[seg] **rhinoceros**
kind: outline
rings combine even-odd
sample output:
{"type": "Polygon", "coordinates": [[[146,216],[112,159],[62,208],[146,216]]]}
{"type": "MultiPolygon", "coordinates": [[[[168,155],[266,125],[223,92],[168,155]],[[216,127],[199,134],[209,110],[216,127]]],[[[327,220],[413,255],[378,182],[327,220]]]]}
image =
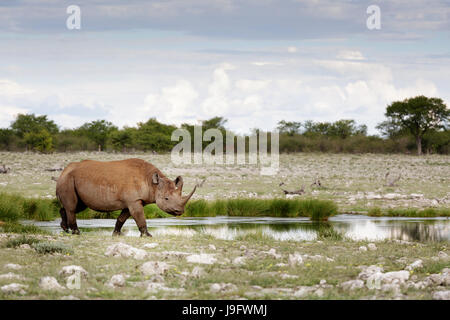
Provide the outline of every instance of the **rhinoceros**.
{"type": "Polygon", "coordinates": [[[160,209],[174,216],[178,216],[184,213],[185,206],[195,191],[197,186],[186,196],[182,195],[183,180],[180,175],[173,181],[169,179],[158,169],[152,164],[141,159],[128,159],[126,160],[105,162],[89,160],[70,163],[63,171],[57,180],[56,195],[62,206],[60,210],[62,229],[67,232],[71,229],[73,234],[80,234],[76,221],[76,213],[88,208],[98,211],[107,212],[122,210],[117,219],[113,235],[120,235],[122,226],[129,217],[133,217],[142,236],[152,236],[148,231],[144,211],[144,206],[154,202],[160,209]]]}

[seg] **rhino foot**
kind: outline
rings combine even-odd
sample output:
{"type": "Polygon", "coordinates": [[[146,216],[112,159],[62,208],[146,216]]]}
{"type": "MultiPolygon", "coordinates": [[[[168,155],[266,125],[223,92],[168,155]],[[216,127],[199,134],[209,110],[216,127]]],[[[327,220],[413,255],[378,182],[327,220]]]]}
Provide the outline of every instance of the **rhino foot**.
{"type": "Polygon", "coordinates": [[[72,234],[76,235],[80,235],[80,231],[77,229],[73,230],[72,229],[72,234]]]}
{"type": "Polygon", "coordinates": [[[113,231],[112,237],[113,236],[121,236],[124,234],[122,232],[118,231],[113,231]]]}

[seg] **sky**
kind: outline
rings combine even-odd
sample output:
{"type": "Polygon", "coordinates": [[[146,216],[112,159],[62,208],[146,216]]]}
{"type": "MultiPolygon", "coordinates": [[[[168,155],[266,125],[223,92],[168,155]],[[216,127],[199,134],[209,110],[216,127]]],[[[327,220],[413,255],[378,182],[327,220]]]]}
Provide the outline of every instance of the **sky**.
{"type": "Polygon", "coordinates": [[[1,0],[0,5],[0,127],[8,127],[18,113],[45,114],[62,128],[75,128],[91,120],[105,119],[119,126],[133,126],[152,117],[167,124],[195,123],[216,116],[228,118],[227,128],[239,133],[248,133],[252,127],[273,131],[279,121],[335,121],[341,119],[355,119],[358,124],[367,124],[371,134],[377,133],[375,126],[384,119],[385,108],[392,102],[419,95],[439,97],[450,106],[450,0],[423,1],[305,0],[130,0],[126,1],[110,0],[1,0]],[[70,30],[66,25],[69,5],[78,5],[81,11],[81,28],[70,30]],[[366,10],[371,4],[380,8],[380,29],[368,29],[367,20],[373,15],[366,10]]]}

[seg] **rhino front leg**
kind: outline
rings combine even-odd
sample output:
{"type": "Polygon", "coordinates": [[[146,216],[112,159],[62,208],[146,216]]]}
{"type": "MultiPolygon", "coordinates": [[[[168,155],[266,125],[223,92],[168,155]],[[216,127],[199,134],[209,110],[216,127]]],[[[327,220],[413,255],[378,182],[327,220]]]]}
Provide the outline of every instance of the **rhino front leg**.
{"type": "Polygon", "coordinates": [[[143,236],[147,236],[151,237],[151,235],[148,231],[143,207],[140,201],[129,206],[129,210],[131,215],[134,219],[138,227],[141,234],[141,238],[143,236]]]}
{"type": "Polygon", "coordinates": [[[128,208],[124,209],[123,209],[121,213],[117,219],[115,226],[115,228],[113,232],[113,236],[118,236],[122,234],[121,231],[121,229],[123,225],[130,216],[130,212],[128,208]]]}

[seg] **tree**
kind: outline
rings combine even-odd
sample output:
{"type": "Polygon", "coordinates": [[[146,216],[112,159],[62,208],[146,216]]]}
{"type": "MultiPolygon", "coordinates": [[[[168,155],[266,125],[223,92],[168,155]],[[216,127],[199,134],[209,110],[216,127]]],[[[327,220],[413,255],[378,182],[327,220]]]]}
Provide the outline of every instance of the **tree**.
{"type": "Polygon", "coordinates": [[[278,129],[280,133],[286,133],[287,135],[292,136],[295,134],[299,134],[299,131],[301,126],[301,122],[293,122],[282,120],[278,122],[277,130],[278,129]]]}
{"type": "Polygon", "coordinates": [[[143,123],[143,122],[138,123],[138,126],[136,134],[136,141],[144,150],[163,151],[169,151],[176,143],[171,140],[171,136],[173,131],[177,129],[175,126],[163,124],[158,121],[154,118],[150,118],[147,122],[143,123]]]}
{"type": "Polygon", "coordinates": [[[46,115],[41,116],[37,116],[34,114],[18,114],[15,121],[11,124],[11,128],[15,134],[21,138],[23,138],[26,133],[39,133],[44,129],[51,135],[57,134],[59,130],[57,125],[55,124],[53,120],[48,120],[46,115]]]}
{"type": "Polygon", "coordinates": [[[121,130],[116,131],[111,134],[111,142],[114,148],[114,149],[119,150],[123,152],[125,152],[127,149],[132,147],[135,141],[136,131],[138,130],[135,128],[125,127],[121,130]]]}
{"type": "Polygon", "coordinates": [[[449,121],[450,113],[442,99],[438,98],[429,98],[422,95],[400,101],[395,101],[387,107],[385,115],[388,119],[389,124],[394,127],[396,126],[409,132],[415,137],[418,156],[422,154],[422,141],[423,137],[429,130],[442,128],[445,123],[449,121]]]}
{"type": "Polygon", "coordinates": [[[24,140],[28,147],[33,150],[45,153],[50,152],[53,150],[53,142],[52,137],[49,132],[45,129],[43,129],[38,132],[29,132],[25,133],[24,138],[24,140]]]}
{"type": "Polygon", "coordinates": [[[78,130],[80,132],[96,143],[98,146],[99,151],[105,150],[106,143],[109,136],[112,132],[119,129],[111,123],[105,120],[97,120],[87,123],[83,124],[78,130]]]}
{"type": "Polygon", "coordinates": [[[13,130],[9,129],[0,128],[0,147],[3,149],[9,150],[10,147],[13,142],[14,138],[13,130]]]}

